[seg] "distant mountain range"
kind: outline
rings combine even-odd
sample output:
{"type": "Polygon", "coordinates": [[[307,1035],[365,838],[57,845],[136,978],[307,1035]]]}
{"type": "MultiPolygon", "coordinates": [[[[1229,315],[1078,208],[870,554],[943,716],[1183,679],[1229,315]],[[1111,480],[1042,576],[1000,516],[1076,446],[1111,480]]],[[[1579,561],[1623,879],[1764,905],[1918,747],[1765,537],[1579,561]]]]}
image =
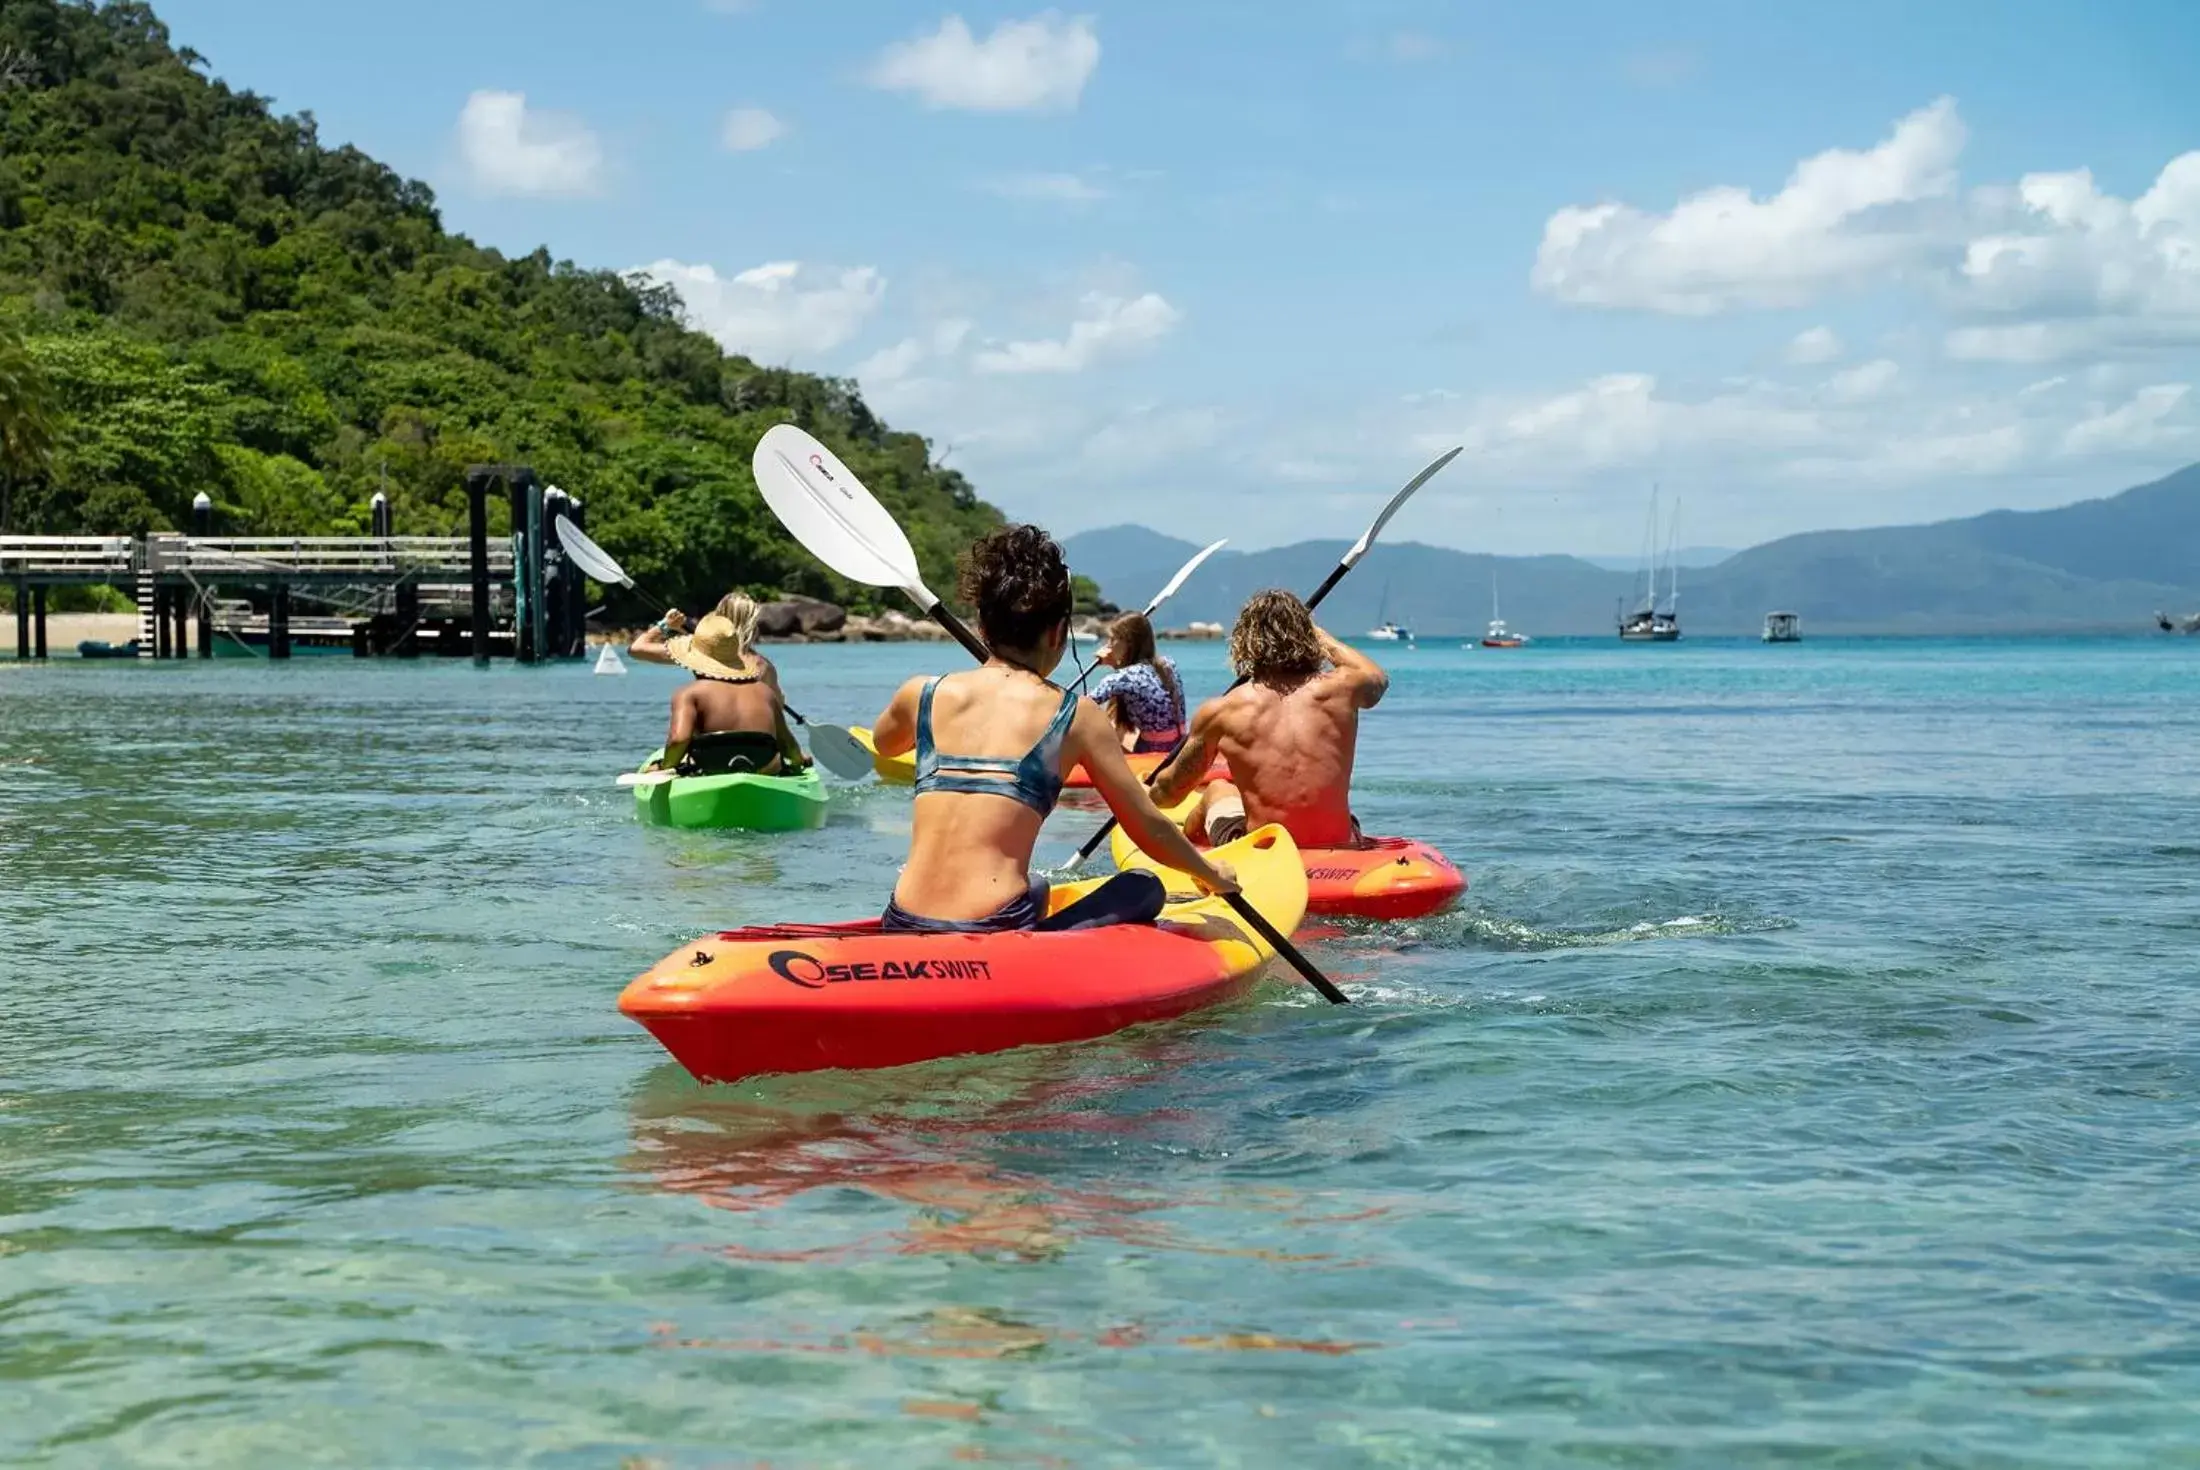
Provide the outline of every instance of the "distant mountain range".
{"type": "MultiPolygon", "coordinates": [[[[1732,554],[1709,568],[1681,572],[1681,621],[1686,634],[1754,634],[1770,609],[1800,612],[1805,632],[1922,634],[2136,628],[2149,626],[2154,609],[2200,610],[2200,464],[2120,494],[2047,511],[2001,512],[1925,525],[1800,534],[1732,554]]],[[[1403,542],[1378,545],[1323,606],[1324,624],[1345,635],[1361,633],[1386,617],[1433,637],[1479,633],[1488,619],[1493,576],[1506,619],[1516,630],[1546,636],[1612,633],[1617,606],[1635,596],[1636,575],[1572,556],[1500,557],[1403,542]]],[[[1324,540],[1247,553],[1224,550],[1203,568],[1161,614],[1162,623],[1227,622],[1251,591],[1275,585],[1308,592],[1325,575],[1350,543],[1324,540]]],[[[1197,546],[1139,526],[1119,526],[1074,535],[1065,544],[1072,562],[1118,604],[1142,606],[1197,546]]]]}

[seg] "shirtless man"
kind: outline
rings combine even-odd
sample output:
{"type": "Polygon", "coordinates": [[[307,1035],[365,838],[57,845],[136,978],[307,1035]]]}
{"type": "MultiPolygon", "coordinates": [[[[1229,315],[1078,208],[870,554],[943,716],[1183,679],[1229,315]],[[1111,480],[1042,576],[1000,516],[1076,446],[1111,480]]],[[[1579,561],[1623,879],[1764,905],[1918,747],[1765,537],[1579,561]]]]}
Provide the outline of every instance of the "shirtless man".
{"type": "Polygon", "coordinates": [[[1302,847],[1357,846],[1360,834],[1349,804],[1360,710],[1373,708],[1387,692],[1388,676],[1372,659],[1318,629],[1305,605],[1291,592],[1272,589],[1254,594],[1240,613],[1229,641],[1232,664],[1249,682],[1203,704],[1193,718],[1185,744],[1153,787],[1154,802],[1165,809],[1185,797],[1218,750],[1228,761],[1233,780],[1211,782],[1186,825],[1194,839],[1217,845],[1270,822],[1281,823],[1302,847]]]}
{"type": "Polygon", "coordinates": [[[673,694],[665,746],[657,767],[709,775],[735,761],[761,775],[801,770],[809,762],[788,725],[775,667],[753,645],[760,611],[752,600],[737,593],[729,595],[688,634],[684,617],[675,609],[630,644],[630,655],[641,661],[675,664],[696,675],[695,681],[673,694]],[[700,737],[747,735],[749,740],[713,740],[690,761],[690,749],[700,737]]]}

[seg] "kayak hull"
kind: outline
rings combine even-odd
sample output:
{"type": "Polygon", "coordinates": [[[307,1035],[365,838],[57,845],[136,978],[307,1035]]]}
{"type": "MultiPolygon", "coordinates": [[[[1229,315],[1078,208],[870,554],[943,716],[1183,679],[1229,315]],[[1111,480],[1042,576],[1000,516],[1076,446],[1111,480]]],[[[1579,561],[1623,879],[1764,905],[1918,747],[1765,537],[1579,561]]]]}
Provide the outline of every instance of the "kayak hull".
{"type": "MultiPolygon", "coordinates": [[[[865,750],[870,752],[878,778],[885,784],[912,785],[915,777],[913,753],[890,757],[877,754],[872,732],[868,727],[850,727],[850,733],[865,750]]],[[[1148,779],[1166,757],[1162,753],[1128,754],[1125,759],[1140,780],[1148,779]]],[[[1065,790],[1091,790],[1094,784],[1089,773],[1081,763],[1065,773],[1063,784],[1065,790]]],[[[1228,779],[1228,765],[1218,756],[1211,763],[1200,784],[1217,779],[1228,779]]]]}
{"type": "MultiPolygon", "coordinates": [[[[1426,843],[1399,837],[1371,837],[1355,848],[1298,848],[1306,869],[1308,914],[1383,920],[1423,918],[1453,904],[1468,888],[1468,880],[1438,849],[1426,843]]],[[[1111,840],[1111,850],[1120,868],[1143,858],[1128,835],[1119,828],[1111,840]]],[[[1162,875],[1173,893],[1189,890],[1189,880],[1165,871],[1162,875]]],[[[1188,799],[1167,813],[1180,822],[1189,817],[1193,802],[1188,799]]]]}
{"type": "MultiPolygon", "coordinates": [[[[688,1071],[703,1081],[732,1081],[761,1074],[891,1067],[951,1056],[1092,1039],[1138,1024],[1172,1019],[1237,997],[1255,984],[1274,953],[1218,898],[1198,897],[1171,904],[1158,925],[1123,925],[1077,932],[931,935],[881,932],[877,919],[835,924],[769,926],[723,932],[681,947],[628,985],[619,1002],[622,1012],[646,1028],[688,1071]]],[[[1279,930],[1288,933],[1304,917],[1304,869],[1287,833],[1268,827],[1228,847],[1246,895],[1279,930]]],[[[1104,879],[1054,887],[1049,910],[1059,909],[1104,879]]]]}
{"type": "MultiPolygon", "coordinates": [[[[684,829],[725,829],[774,832],[814,829],[825,824],[829,802],[827,791],[814,767],[793,776],[738,774],[688,777],[633,787],[638,817],[648,824],[684,829]]],[[[646,770],[659,756],[653,755],[641,768],[646,770]]]]}

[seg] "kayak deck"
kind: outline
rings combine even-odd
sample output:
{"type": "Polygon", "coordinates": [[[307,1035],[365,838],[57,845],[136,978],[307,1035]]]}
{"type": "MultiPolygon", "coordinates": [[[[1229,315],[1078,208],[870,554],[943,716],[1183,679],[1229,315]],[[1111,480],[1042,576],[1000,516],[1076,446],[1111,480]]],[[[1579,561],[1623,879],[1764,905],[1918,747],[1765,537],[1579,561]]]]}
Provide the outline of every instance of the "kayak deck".
{"type": "MultiPolygon", "coordinates": [[[[1171,1019],[1230,999],[1253,985],[1274,953],[1218,898],[1203,896],[1172,902],[1159,923],[1051,933],[941,934],[885,933],[876,918],[845,923],[752,927],[707,936],[670,954],[627,986],[619,1001],[621,1011],[645,1027],[690,1072],[706,1082],[832,1068],[882,1068],[950,1056],[1091,1039],[1140,1023],[1171,1019]]],[[[1248,899],[1286,934],[1303,918],[1306,881],[1297,851],[1282,828],[1265,828],[1226,848],[1248,899]]],[[[1056,885],[1048,897],[1052,913],[1106,880],[1056,885]]]]}

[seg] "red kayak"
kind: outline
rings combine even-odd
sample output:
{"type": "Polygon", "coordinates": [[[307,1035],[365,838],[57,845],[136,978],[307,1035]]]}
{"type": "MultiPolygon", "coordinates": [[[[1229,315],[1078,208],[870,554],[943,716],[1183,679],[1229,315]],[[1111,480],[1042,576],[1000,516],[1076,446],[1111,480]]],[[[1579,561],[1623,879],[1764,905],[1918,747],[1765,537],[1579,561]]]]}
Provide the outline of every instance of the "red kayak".
{"type": "MultiPolygon", "coordinates": [[[[618,1003],[696,1077],[709,1082],[832,1068],[882,1068],[949,1056],[1095,1038],[1136,1024],[1170,1019],[1239,995],[1255,983],[1274,953],[1221,898],[1193,897],[1171,903],[1155,925],[1122,925],[1074,932],[967,934],[884,933],[875,918],[850,923],[762,926],[709,935],[670,954],[627,986],[618,1003]]],[[[1224,848],[1245,895],[1271,924],[1287,935],[1303,917],[1306,887],[1300,856],[1283,828],[1267,826],[1224,848]]],[[[1105,880],[1055,886],[1048,907],[1057,910],[1105,880]]]]}
{"type": "MultiPolygon", "coordinates": [[[[1307,913],[1385,920],[1425,917],[1450,905],[1468,889],[1467,879],[1440,851],[1428,844],[1403,837],[1370,837],[1354,848],[1299,848],[1307,874],[1307,913]]],[[[1120,867],[1137,855],[1135,843],[1118,827],[1110,847],[1120,867]]],[[[1189,816],[1195,795],[1168,812],[1180,823],[1189,816]]],[[[1177,876],[1164,870],[1160,875],[1178,892],[1177,876]]]]}

